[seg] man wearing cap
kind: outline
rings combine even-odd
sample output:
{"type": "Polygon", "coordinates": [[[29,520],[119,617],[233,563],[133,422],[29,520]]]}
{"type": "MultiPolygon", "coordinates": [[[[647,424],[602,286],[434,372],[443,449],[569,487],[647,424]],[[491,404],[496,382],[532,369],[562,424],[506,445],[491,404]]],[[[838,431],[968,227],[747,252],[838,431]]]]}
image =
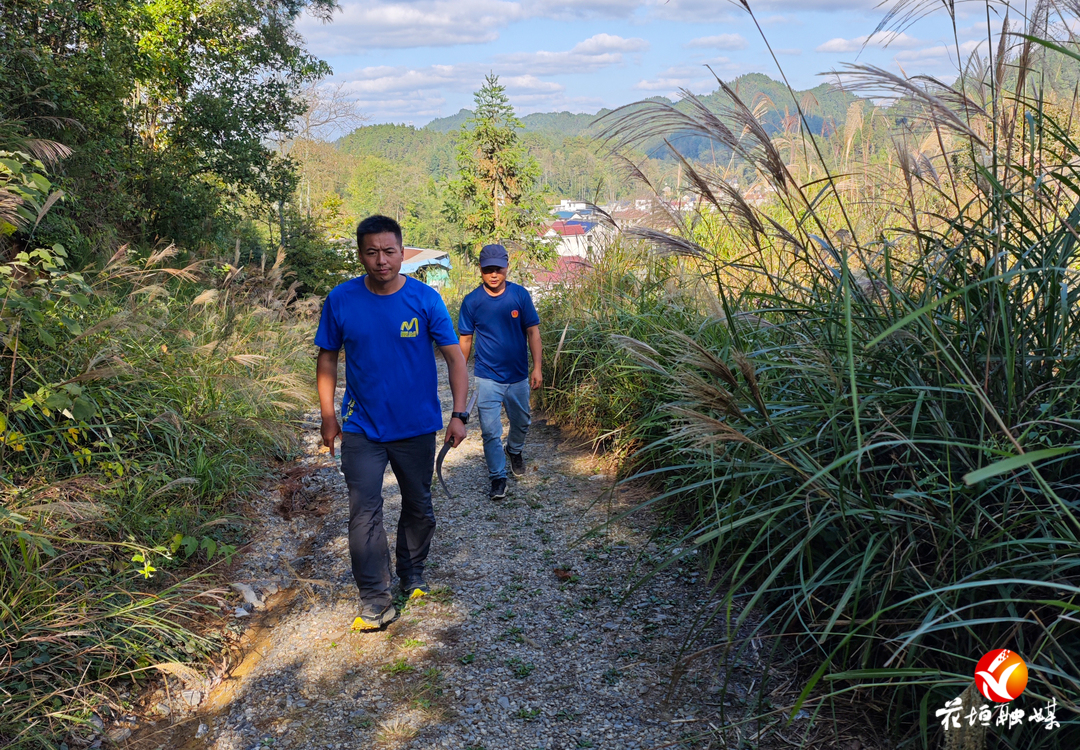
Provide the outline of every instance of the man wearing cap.
{"type": "Polygon", "coordinates": [[[482,284],[464,298],[461,305],[458,326],[462,353],[467,361],[471,351],[475,350],[474,376],[485,456],[491,484],[489,496],[492,500],[505,498],[506,492],[506,466],[508,457],[511,471],[516,477],[524,474],[523,448],[530,423],[530,389],[539,389],[542,384],[542,348],[539,330],[539,318],[530,295],[524,287],[506,280],[509,263],[508,253],[502,245],[490,244],[482,248],[479,259],[482,284]],[[504,406],[510,423],[505,455],[503,451],[501,414],[504,406]],[[533,355],[531,374],[529,367],[529,351],[533,355]]]}
{"type": "Polygon", "coordinates": [[[422,575],[436,525],[430,493],[435,454],[436,432],[442,428],[442,412],[438,394],[437,370],[432,345],[437,345],[448,366],[454,409],[444,440],[455,446],[466,438],[468,373],[449,314],[439,293],[421,282],[399,274],[404,255],[401,228],[393,218],[373,215],[361,221],[357,229],[358,256],[367,274],[334,287],[325,301],[314,343],[318,346],[317,383],[322,419],[321,437],[333,456],[335,439],[341,436],[341,469],[348,487],[350,507],[349,542],[352,571],[363,606],[352,627],[358,630],[380,629],[396,617],[390,586],[389,552],[383,520],[382,480],[387,464],[392,467],[401,492],[401,512],[397,531],[396,568],[403,594],[411,599],[429,592],[422,575]],[[340,348],[346,352],[346,382],[339,426],[334,401],[340,348]]]}

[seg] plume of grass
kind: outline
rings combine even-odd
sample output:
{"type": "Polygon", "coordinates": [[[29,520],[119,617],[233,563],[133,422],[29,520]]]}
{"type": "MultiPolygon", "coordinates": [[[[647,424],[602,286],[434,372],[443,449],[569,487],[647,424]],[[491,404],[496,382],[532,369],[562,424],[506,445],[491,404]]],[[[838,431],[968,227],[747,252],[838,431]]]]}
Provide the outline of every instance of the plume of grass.
{"type": "MultiPolygon", "coordinates": [[[[1007,748],[1070,747],[1080,735],[1080,490],[1080,327],[1077,249],[1080,242],[1080,155],[1070,114],[1006,89],[989,108],[974,104],[970,77],[952,87],[930,79],[912,81],[864,65],[853,71],[859,87],[901,97],[921,114],[917,125],[898,136],[900,164],[860,178],[873,199],[846,206],[840,190],[797,184],[746,119],[752,108],[734,102],[719,117],[652,104],[614,114],[610,133],[617,148],[645,138],[691,131],[738,150],[776,190],[773,203],[750,208],[720,199],[706,177],[689,181],[715,209],[668,231],[633,232],[662,253],[629,257],[618,249],[579,287],[546,302],[542,315],[549,340],[566,332],[547,403],[556,416],[631,454],[637,476],[658,484],[657,502],[685,510],[692,519],[676,546],[700,548],[720,603],[700,614],[697,634],[719,618],[729,627],[731,665],[755,637],[777,635],[775,657],[790,653],[806,678],[804,691],[781,709],[789,715],[807,707],[818,725],[851,694],[874,706],[893,739],[907,746],[933,746],[942,732],[933,711],[968,688],[979,656],[1002,646],[1020,652],[1030,668],[1029,705],[1056,699],[1062,728],[1055,734],[1031,724],[986,740],[1007,748]],[[941,147],[912,156],[907,137],[941,147]]],[[[990,64],[983,72],[1000,92],[1004,67],[990,64]]],[[[767,679],[760,686],[757,720],[769,712],[767,679]]]]}

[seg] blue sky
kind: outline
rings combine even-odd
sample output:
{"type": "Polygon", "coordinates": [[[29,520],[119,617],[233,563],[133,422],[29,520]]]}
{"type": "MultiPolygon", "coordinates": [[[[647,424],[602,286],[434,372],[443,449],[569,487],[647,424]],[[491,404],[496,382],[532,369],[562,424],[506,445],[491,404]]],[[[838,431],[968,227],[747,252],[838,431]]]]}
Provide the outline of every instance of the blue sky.
{"type": "MultiPolygon", "coordinates": [[[[332,64],[335,80],[357,101],[371,122],[401,122],[420,125],[472,105],[472,95],[489,71],[499,75],[520,115],[541,111],[593,112],[658,94],[675,98],[680,86],[701,94],[717,89],[706,63],[725,81],[747,72],[761,72],[779,79],[778,71],[748,13],[738,5],[721,0],[340,0],[341,8],[328,25],[306,16],[298,25],[311,51],[332,64]]],[[[952,23],[942,9],[898,34],[869,37],[890,6],[873,0],[750,0],[752,8],[792,85],[806,89],[826,80],[817,75],[849,62],[866,62],[909,74],[928,73],[951,80],[957,69],[952,23]]],[[[986,6],[981,2],[957,2],[957,29],[964,57],[987,39],[986,6]]],[[[990,24],[996,38],[1006,6],[993,5],[990,24]]],[[[923,0],[937,9],[942,3],[923,0]]]]}

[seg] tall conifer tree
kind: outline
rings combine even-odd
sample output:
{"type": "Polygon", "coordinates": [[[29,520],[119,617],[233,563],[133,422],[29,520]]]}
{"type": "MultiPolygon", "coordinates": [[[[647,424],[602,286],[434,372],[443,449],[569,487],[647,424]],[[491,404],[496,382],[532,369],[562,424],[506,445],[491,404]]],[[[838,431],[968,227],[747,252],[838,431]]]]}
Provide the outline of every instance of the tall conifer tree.
{"type": "Polygon", "coordinates": [[[523,127],[496,75],[489,73],[483,86],[475,95],[476,112],[463,126],[459,134],[457,149],[458,177],[450,183],[450,199],[447,203],[447,214],[465,229],[473,251],[488,242],[517,242],[530,251],[539,247],[537,230],[543,215],[543,201],[537,187],[540,171],[536,160],[523,145],[517,132],[523,127]]]}

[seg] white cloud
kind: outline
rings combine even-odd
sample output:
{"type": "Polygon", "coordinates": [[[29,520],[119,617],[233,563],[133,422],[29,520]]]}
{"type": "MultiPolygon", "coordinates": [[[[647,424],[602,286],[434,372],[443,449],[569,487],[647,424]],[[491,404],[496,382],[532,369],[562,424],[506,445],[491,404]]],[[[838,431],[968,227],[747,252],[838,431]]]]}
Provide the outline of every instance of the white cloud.
{"type": "Polygon", "coordinates": [[[539,94],[548,95],[565,91],[565,86],[555,82],[542,80],[532,75],[522,75],[502,78],[498,79],[501,84],[505,86],[509,94],[530,95],[535,95],[539,94]]]}
{"type": "MultiPolygon", "coordinates": [[[[329,24],[307,14],[296,24],[310,50],[319,57],[358,54],[374,49],[439,47],[490,43],[497,40],[502,29],[510,24],[534,18],[560,18],[569,13],[576,19],[589,16],[628,17],[649,0],[584,0],[580,3],[563,0],[345,0],[329,24]]],[[[593,39],[607,38],[620,39],[601,33],[593,39]]],[[[637,44],[648,46],[641,40],[635,40],[637,44]]]]}
{"type": "MultiPolygon", "coordinates": [[[[680,97],[679,89],[686,89],[696,92],[714,91],[717,87],[716,79],[705,66],[695,65],[691,66],[671,66],[654,78],[640,80],[632,87],[637,90],[662,94],[675,99],[680,97]]],[[[720,57],[707,61],[717,73],[724,72],[734,75],[744,71],[744,66],[725,57],[720,57]]]]}
{"type": "Polygon", "coordinates": [[[827,12],[857,10],[866,10],[883,12],[881,0],[759,0],[754,7],[756,11],[766,10],[796,12],[815,11],[827,12]]]}
{"type": "MultiPolygon", "coordinates": [[[[943,62],[956,60],[956,46],[943,45],[938,46],[915,50],[908,50],[897,54],[894,59],[901,62],[943,62]]],[[[971,40],[960,44],[960,57],[965,60],[977,49],[981,47],[985,49],[986,45],[986,40],[971,40]]]]}
{"type": "MultiPolygon", "coordinates": [[[[361,68],[339,78],[345,81],[344,92],[358,102],[362,111],[377,121],[425,121],[433,117],[450,114],[460,106],[472,106],[471,94],[481,86],[491,67],[483,63],[464,63],[455,65],[434,65],[417,68],[405,66],[372,66],[361,68]],[[461,103],[447,109],[447,100],[461,103]]],[[[606,103],[596,97],[567,97],[564,84],[542,78],[528,71],[525,66],[515,66],[515,70],[501,75],[499,79],[519,115],[537,111],[567,110],[578,112],[594,112],[606,103]]]]}
{"type": "Polygon", "coordinates": [[[612,18],[627,18],[635,14],[641,5],[641,1],[625,0],[525,0],[524,4],[529,15],[536,17],[544,17],[571,20],[593,17],[612,18]]]}
{"type": "Polygon", "coordinates": [[[852,39],[834,38],[817,47],[815,52],[840,53],[859,52],[865,47],[874,47],[878,48],[893,47],[902,49],[916,47],[923,42],[904,33],[879,32],[869,35],[865,35],[852,39]]]}
{"type": "Polygon", "coordinates": [[[510,53],[496,56],[497,71],[529,73],[536,75],[551,75],[592,72],[610,66],[624,64],[624,54],[645,52],[649,46],[648,42],[639,38],[627,38],[606,34],[598,34],[579,43],[567,51],[545,51],[510,53]]]}
{"type": "Polygon", "coordinates": [[[723,34],[714,36],[700,37],[692,40],[684,45],[686,48],[709,48],[723,50],[741,50],[747,48],[747,41],[739,34],[735,33],[733,34],[723,34]]]}
{"type": "Polygon", "coordinates": [[[758,19],[764,25],[794,25],[799,26],[803,25],[803,21],[796,17],[790,15],[780,14],[773,14],[758,19]]]}
{"type": "MultiPolygon", "coordinates": [[[[342,0],[340,10],[327,25],[306,14],[297,25],[313,53],[323,57],[361,53],[373,49],[439,47],[490,43],[497,40],[502,29],[512,24],[538,18],[558,19],[573,22],[591,18],[621,19],[639,23],[661,20],[692,24],[729,23],[743,16],[743,10],[736,5],[715,0],[342,0]]],[[[840,11],[877,6],[879,0],[761,0],[761,8],[778,11],[840,11]]],[[[802,22],[790,15],[774,14],[765,17],[765,23],[797,24],[802,22]]],[[[721,34],[720,38],[739,35],[721,34]]]]}
{"type": "Polygon", "coordinates": [[[676,98],[678,90],[690,86],[692,82],[690,78],[671,76],[666,76],[662,75],[652,79],[643,79],[636,83],[633,88],[637,90],[645,91],[655,93],[661,93],[671,98],[676,98]]]}
{"type": "Polygon", "coordinates": [[[446,108],[446,99],[442,97],[430,97],[421,101],[411,98],[381,99],[372,102],[360,101],[363,113],[377,122],[399,122],[419,126],[437,117],[451,114],[446,108]]]}
{"type": "Polygon", "coordinates": [[[511,95],[511,100],[519,117],[535,112],[568,111],[578,113],[593,113],[605,106],[605,101],[596,97],[568,96],[561,92],[511,95]]]}
{"type": "Polygon", "coordinates": [[[980,34],[985,35],[988,27],[986,21],[981,21],[970,26],[958,29],[957,33],[961,36],[968,36],[974,34],[980,34]]]}
{"type": "Polygon", "coordinates": [[[343,89],[361,101],[372,101],[383,96],[418,95],[422,92],[434,89],[462,90],[470,85],[469,78],[474,78],[479,72],[474,70],[463,70],[463,66],[451,65],[435,65],[419,69],[412,69],[402,66],[375,66],[362,68],[343,77],[346,81],[343,89]]]}
{"type": "Polygon", "coordinates": [[[601,33],[579,43],[573,48],[572,53],[587,54],[600,54],[614,51],[621,52],[641,52],[649,49],[649,43],[641,38],[627,38],[601,33]]]}
{"type": "Polygon", "coordinates": [[[341,76],[346,94],[356,99],[363,111],[379,121],[423,119],[448,114],[444,109],[448,100],[470,106],[472,93],[482,85],[485,75],[494,70],[519,114],[556,109],[579,111],[594,111],[605,104],[597,98],[567,97],[564,83],[545,79],[549,76],[592,72],[608,66],[622,64],[628,56],[648,50],[648,42],[639,38],[626,38],[609,34],[597,34],[564,51],[545,51],[496,55],[493,61],[419,67],[382,65],[363,67],[341,76]]]}
{"type": "Polygon", "coordinates": [[[376,0],[372,2],[346,2],[328,25],[310,16],[304,16],[296,25],[307,41],[310,49],[318,55],[327,55],[357,53],[376,48],[404,48],[480,44],[497,40],[499,28],[526,16],[520,3],[506,0],[376,0]]]}
{"type": "Polygon", "coordinates": [[[741,9],[733,8],[731,4],[716,0],[643,0],[647,9],[646,16],[651,19],[678,21],[697,24],[730,22],[743,13],[741,9]]]}

